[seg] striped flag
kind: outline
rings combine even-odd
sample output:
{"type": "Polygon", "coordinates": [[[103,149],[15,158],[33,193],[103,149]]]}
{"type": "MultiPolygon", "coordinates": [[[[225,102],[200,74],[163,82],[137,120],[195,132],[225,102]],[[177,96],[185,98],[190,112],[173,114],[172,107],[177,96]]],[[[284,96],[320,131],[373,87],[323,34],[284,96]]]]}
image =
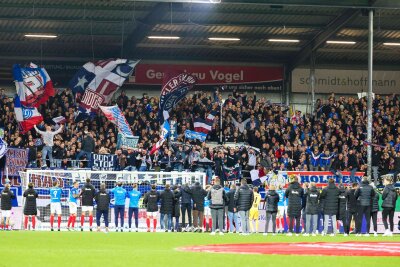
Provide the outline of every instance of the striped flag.
{"type": "Polygon", "coordinates": [[[122,113],[118,106],[114,105],[116,106],[99,106],[105,115],[110,121],[111,122],[117,126],[119,132],[123,134],[124,136],[128,136],[133,137],[133,133],[125,117],[122,113]]]}
{"type": "Polygon", "coordinates": [[[0,159],[6,154],[7,150],[7,143],[5,141],[0,138],[0,159]]]}
{"type": "Polygon", "coordinates": [[[212,110],[207,116],[207,117],[205,120],[200,118],[195,118],[194,121],[194,128],[196,132],[199,132],[207,134],[212,130],[212,128],[216,114],[217,113],[216,110],[212,110]]]}
{"type": "Polygon", "coordinates": [[[59,124],[66,123],[66,118],[64,116],[60,116],[52,119],[56,124],[59,124]]]}
{"type": "Polygon", "coordinates": [[[160,149],[160,148],[163,144],[167,138],[170,132],[170,125],[168,121],[166,119],[162,127],[162,132],[161,132],[159,141],[154,145],[150,152],[150,155],[154,154],[156,151],[160,149]]]}

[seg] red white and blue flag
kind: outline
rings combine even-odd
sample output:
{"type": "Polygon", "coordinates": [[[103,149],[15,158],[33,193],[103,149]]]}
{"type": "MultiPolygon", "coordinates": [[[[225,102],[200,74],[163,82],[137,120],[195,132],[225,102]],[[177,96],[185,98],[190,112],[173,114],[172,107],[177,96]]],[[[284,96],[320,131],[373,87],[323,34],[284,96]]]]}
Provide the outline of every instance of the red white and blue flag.
{"type": "Polygon", "coordinates": [[[133,134],[131,129],[125,117],[122,113],[118,106],[114,105],[116,106],[100,106],[100,108],[105,115],[108,120],[117,126],[119,132],[123,134],[126,137],[133,137],[133,134]]]}
{"type": "Polygon", "coordinates": [[[163,124],[161,131],[160,138],[158,142],[154,145],[150,152],[150,155],[154,154],[157,150],[159,150],[165,141],[167,139],[170,132],[170,125],[167,119],[163,124]]]}
{"type": "Polygon", "coordinates": [[[159,108],[159,115],[158,113],[159,121],[162,123],[169,118],[169,112],[185,97],[189,90],[193,88],[197,81],[196,77],[184,72],[182,73],[167,73],[164,75],[163,84],[160,97],[159,108]]]}
{"type": "Polygon", "coordinates": [[[43,119],[42,115],[38,112],[37,108],[32,108],[24,107],[21,103],[18,95],[16,95],[14,101],[14,108],[16,119],[19,124],[21,130],[23,134],[27,132],[32,129],[34,125],[41,123],[43,119]]]}
{"type": "Polygon", "coordinates": [[[212,128],[216,114],[217,112],[214,110],[212,110],[208,115],[206,119],[205,120],[201,118],[195,118],[194,121],[194,128],[196,132],[198,132],[208,134],[212,129],[212,128]]]}
{"type": "Polygon", "coordinates": [[[55,95],[55,91],[51,80],[47,72],[44,68],[40,68],[36,65],[32,63],[28,67],[22,68],[20,65],[16,64],[13,67],[13,75],[15,83],[18,96],[22,105],[29,108],[38,107],[42,104],[46,102],[50,97],[55,95]]]}
{"type": "Polygon", "coordinates": [[[98,111],[100,105],[108,104],[114,94],[131,74],[139,61],[133,61],[125,59],[110,59],[106,60],[102,60],[95,63],[89,62],[84,65],[75,75],[70,81],[69,85],[73,92],[83,94],[81,98],[78,110],[78,115],[76,118],[76,122],[85,119],[91,116],[95,116],[98,111]]]}
{"type": "Polygon", "coordinates": [[[0,139],[0,159],[5,155],[8,149],[7,143],[1,138],[0,139]]]}
{"type": "Polygon", "coordinates": [[[63,116],[58,116],[60,117],[56,117],[52,119],[54,123],[59,124],[66,123],[66,118],[63,116]]]}

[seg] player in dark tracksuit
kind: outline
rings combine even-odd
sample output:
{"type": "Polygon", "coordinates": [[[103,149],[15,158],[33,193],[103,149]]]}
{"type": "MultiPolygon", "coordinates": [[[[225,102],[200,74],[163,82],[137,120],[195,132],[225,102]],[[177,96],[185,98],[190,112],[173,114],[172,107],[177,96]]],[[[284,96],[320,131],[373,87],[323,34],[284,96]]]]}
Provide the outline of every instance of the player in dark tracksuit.
{"type": "Polygon", "coordinates": [[[364,177],[359,187],[356,191],[355,194],[356,198],[360,200],[360,208],[358,216],[357,225],[357,234],[361,236],[361,228],[363,217],[364,216],[365,216],[366,222],[366,231],[365,236],[369,236],[370,223],[371,217],[371,210],[372,200],[375,195],[375,192],[372,186],[370,185],[367,177],[364,177]]]}
{"type": "MultiPolygon", "coordinates": [[[[372,200],[371,213],[371,217],[373,225],[374,231],[374,236],[378,236],[377,231],[377,217],[379,209],[379,199],[380,195],[378,191],[376,189],[375,191],[375,195],[372,200]]],[[[370,185],[375,188],[375,187],[374,183],[371,183],[370,185]]]]}
{"type": "Polygon", "coordinates": [[[24,222],[24,229],[26,230],[28,229],[28,225],[29,217],[31,217],[32,227],[33,231],[35,229],[36,221],[37,209],[37,205],[36,200],[38,197],[38,193],[34,190],[32,182],[28,184],[28,189],[24,192],[23,196],[25,197],[24,214],[25,215],[24,222]]]}
{"type": "Polygon", "coordinates": [[[292,177],[292,181],[289,186],[287,190],[285,192],[285,196],[288,200],[288,211],[287,211],[289,218],[289,231],[288,236],[291,236],[293,233],[294,220],[296,220],[296,234],[298,234],[300,230],[300,224],[302,205],[302,200],[304,192],[299,183],[298,182],[298,178],[296,177],[292,177]]]}
{"type": "Polygon", "coordinates": [[[95,199],[97,204],[96,217],[96,221],[98,229],[96,230],[100,231],[100,221],[102,214],[104,219],[106,232],[108,232],[109,221],[108,218],[109,212],[110,196],[108,192],[107,193],[105,183],[101,184],[99,192],[98,191],[95,197],[95,199]]]}
{"type": "MultiPolygon", "coordinates": [[[[337,220],[342,222],[344,233],[346,236],[345,230],[347,223],[348,225],[347,216],[347,194],[346,190],[342,184],[340,184],[339,187],[339,206],[337,220]]],[[[340,229],[341,228],[337,229],[340,230],[340,229]]]]}
{"type": "MultiPolygon", "coordinates": [[[[344,228],[345,235],[350,233],[350,229],[352,221],[356,222],[358,213],[359,205],[356,197],[355,196],[355,192],[358,185],[357,183],[353,183],[351,189],[347,190],[346,194],[347,202],[347,223],[345,226],[345,230],[344,228]]],[[[356,228],[355,228],[352,233],[356,233],[357,232],[356,228]]]]}
{"type": "Polygon", "coordinates": [[[4,189],[1,193],[1,220],[1,226],[6,230],[10,229],[9,228],[9,223],[11,215],[12,203],[12,199],[16,199],[14,194],[10,189],[10,185],[6,184],[4,189]]]}

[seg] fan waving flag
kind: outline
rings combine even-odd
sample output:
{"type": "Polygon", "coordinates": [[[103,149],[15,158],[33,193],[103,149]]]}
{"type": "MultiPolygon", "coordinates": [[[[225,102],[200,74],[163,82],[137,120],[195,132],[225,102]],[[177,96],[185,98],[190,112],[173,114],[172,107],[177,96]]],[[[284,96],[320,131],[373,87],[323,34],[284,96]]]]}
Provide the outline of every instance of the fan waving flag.
{"type": "Polygon", "coordinates": [[[119,132],[123,134],[126,137],[132,137],[133,135],[132,131],[125,117],[122,113],[118,106],[114,105],[116,106],[100,106],[100,108],[108,119],[114,124],[117,126],[119,132]]]}
{"type": "Polygon", "coordinates": [[[114,94],[131,74],[139,61],[133,61],[125,59],[111,59],[107,60],[104,60],[93,63],[90,62],[85,64],[75,75],[71,80],[69,84],[74,92],[83,94],[78,109],[78,116],[76,117],[76,121],[84,120],[91,116],[95,116],[98,111],[100,105],[104,105],[108,103],[114,94]]]}
{"type": "Polygon", "coordinates": [[[196,132],[198,132],[208,134],[212,129],[212,128],[216,114],[217,113],[216,110],[212,110],[208,115],[206,119],[196,118],[194,120],[194,128],[196,132]]]}
{"type": "Polygon", "coordinates": [[[17,93],[20,99],[21,104],[28,108],[37,107],[46,102],[50,96],[55,96],[55,91],[52,82],[47,72],[44,68],[40,68],[36,65],[32,63],[28,67],[22,68],[20,65],[16,64],[13,67],[13,75],[16,87],[17,93]]]}
{"type": "Polygon", "coordinates": [[[29,108],[22,106],[18,96],[15,96],[14,104],[14,108],[16,119],[19,124],[20,127],[23,134],[32,129],[34,125],[41,123],[43,120],[43,118],[36,108],[29,108]]]}
{"type": "Polygon", "coordinates": [[[161,132],[159,141],[154,145],[150,152],[150,155],[154,154],[163,144],[167,138],[170,132],[170,126],[167,120],[166,120],[163,125],[162,128],[162,132],[161,132]]]}
{"type": "Polygon", "coordinates": [[[186,95],[189,90],[193,88],[197,81],[195,77],[189,74],[185,73],[179,73],[181,74],[173,73],[166,73],[163,80],[163,86],[161,92],[159,106],[159,115],[158,113],[159,121],[162,123],[169,118],[169,113],[186,95]]]}

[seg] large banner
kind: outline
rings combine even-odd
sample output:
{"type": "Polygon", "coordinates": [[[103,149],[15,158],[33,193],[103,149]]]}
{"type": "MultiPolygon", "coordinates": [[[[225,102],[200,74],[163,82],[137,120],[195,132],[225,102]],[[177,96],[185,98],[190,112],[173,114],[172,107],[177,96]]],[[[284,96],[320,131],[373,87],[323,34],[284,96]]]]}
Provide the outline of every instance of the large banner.
{"type": "Polygon", "coordinates": [[[6,154],[6,166],[7,170],[6,174],[10,177],[19,177],[19,171],[23,171],[26,167],[28,163],[28,149],[9,148],[6,154]]]}
{"type": "MultiPolygon", "coordinates": [[[[368,70],[343,70],[321,69],[315,69],[315,92],[318,93],[345,93],[344,94],[364,92],[368,90],[368,70]]],[[[400,85],[400,71],[373,71],[373,90],[382,94],[386,94],[399,93],[398,89],[400,85]]],[[[295,69],[292,74],[292,92],[310,92],[310,69],[295,69]]]]}
{"type": "Polygon", "coordinates": [[[108,154],[92,154],[91,164],[92,168],[92,170],[111,171],[112,171],[116,170],[117,164],[117,157],[116,155],[108,154]]]}
{"type": "Polygon", "coordinates": [[[129,78],[129,83],[144,85],[158,85],[162,84],[164,73],[171,71],[184,71],[196,77],[199,85],[225,85],[225,88],[231,90],[259,90],[278,91],[282,89],[283,79],[283,67],[240,66],[221,66],[199,65],[182,65],[160,64],[138,64],[135,70],[134,75],[129,78]]]}

